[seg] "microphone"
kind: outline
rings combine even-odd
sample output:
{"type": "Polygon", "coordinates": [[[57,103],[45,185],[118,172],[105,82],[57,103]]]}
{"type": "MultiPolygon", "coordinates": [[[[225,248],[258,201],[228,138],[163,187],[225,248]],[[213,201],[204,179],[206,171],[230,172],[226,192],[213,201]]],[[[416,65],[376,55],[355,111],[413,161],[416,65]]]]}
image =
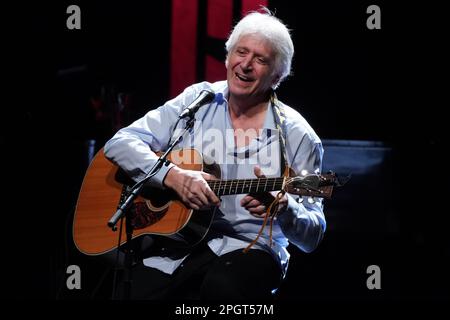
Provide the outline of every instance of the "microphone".
{"type": "Polygon", "coordinates": [[[191,117],[197,112],[199,108],[205,104],[209,103],[214,99],[215,95],[214,91],[202,90],[195,100],[185,109],[182,112],[179,116],[179,120],[180,119],[187,117],[191,117]]]}

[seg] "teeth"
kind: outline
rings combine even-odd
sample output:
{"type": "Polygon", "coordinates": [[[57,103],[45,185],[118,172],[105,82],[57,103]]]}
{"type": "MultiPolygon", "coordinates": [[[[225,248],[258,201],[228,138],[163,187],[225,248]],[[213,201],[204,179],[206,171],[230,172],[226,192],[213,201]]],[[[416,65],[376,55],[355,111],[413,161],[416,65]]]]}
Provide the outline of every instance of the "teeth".
{"type": "Polygon", "coordinates": [[[236,74],[236,78],[237,77],[243,81],[250,81],[250,79],[242,75],[238,74],[236,74]]]}

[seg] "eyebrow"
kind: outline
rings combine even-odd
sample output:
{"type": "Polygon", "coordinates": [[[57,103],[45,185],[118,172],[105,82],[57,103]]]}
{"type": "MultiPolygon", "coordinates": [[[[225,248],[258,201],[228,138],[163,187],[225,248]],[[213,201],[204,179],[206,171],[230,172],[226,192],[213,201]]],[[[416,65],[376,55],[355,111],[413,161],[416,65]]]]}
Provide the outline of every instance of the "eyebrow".
{"type": "MultiPolygon", "coordinates": [[[[260,57],[268,61],[270,60],[270,55],[265,55],[258,53],[255,52],[255,56],[258,57],[260,57]]],[[[246,51],[250,51],[250,49],[248,47],[244,46],[236,46],[236,51],[241,49],[246,51]]]]}

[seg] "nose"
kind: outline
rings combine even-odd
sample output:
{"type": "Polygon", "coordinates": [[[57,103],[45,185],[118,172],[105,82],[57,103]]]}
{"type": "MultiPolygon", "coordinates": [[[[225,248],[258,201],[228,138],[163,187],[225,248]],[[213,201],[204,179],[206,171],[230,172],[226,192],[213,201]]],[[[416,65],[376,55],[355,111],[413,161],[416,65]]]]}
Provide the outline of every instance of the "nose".
{"type": "Polygon", "coordinates": [[[245,57],[244,57],[240,64],[241,64],[241,68],[244,70],[251,70],[253,61],[252,57],[249,55],[245,57]]]}

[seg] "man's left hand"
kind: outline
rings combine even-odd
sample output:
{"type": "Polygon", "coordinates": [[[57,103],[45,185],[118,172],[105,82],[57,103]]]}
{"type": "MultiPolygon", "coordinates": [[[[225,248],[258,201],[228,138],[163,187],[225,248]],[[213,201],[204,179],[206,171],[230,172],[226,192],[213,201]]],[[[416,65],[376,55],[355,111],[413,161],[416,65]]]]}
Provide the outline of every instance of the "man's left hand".
{"type": "MultiPolygon", "coordinates": [[[[268,192],[257,194],[249,194],[244,197],[240,202],[241,206],[248,210],[252,215],[256,217],[263,218],[266,216],[267,209],[270,205],[275,199],[275,195],[279,192],[276,191],[272,193],[268,192]]],[[[279,201],[277,212],[283,210],[287,205],[288,200],[286,194],[279,201]]],[[[266,178],[259,166],[254,166],[254,172],[255,176],[259,178],[266,178]]]]}

